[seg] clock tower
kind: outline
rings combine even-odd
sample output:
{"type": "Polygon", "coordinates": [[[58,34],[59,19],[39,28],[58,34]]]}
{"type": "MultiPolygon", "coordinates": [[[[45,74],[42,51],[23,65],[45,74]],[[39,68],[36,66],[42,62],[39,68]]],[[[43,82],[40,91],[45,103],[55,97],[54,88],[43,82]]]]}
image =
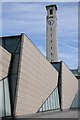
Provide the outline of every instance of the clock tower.
{"type": "Polygon", "coordinates": [[[56,15],[57,7],[56,5],[48,5],[50,6],[46,6],[47,13],[46,22],[46,58],[47,58],[49,62],[57,62],[58,60],[58,43],[57,28],[57,19],[56,15]]]}

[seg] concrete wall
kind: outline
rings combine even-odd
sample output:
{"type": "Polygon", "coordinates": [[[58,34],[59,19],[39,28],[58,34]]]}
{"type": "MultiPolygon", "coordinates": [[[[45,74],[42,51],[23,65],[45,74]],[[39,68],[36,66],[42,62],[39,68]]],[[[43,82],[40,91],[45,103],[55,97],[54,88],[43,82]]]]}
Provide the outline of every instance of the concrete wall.
{"type": "Polygon", "coordinates": [[[31,42],[25,35],[23,35],[22,40],[22,46],[20,64],[18,83],[17,100],[15,112],[15,115],[24,115],[34,113],[36,113],[38,109],[39,109],[42,104],[53,90],[57,85],[58,75],[57,71],[55,69],[46,59],[40,52],[31,42]]]}
{"type": "Polygon", "coordinates": [[[57,21],[56,10],[54,10],[54,7],[51,7],[49,8],[48,9],[48,14],[47,12],[48,16],[46,18],[46,57],[49,61],[49,62],[53,61],[51,62],[57,62],[58,60],[58,41],[57,28],[57,21]],[[53,25],[49,25],[49,20],[52,19],[53,19],[54,23],[53,25]],[[52,8],[53,10],[53,15],[50,15],[49,12],[49,10],[52,8]],[[49,18],[52,17],[54,18],[49,18]],[[51,35],[52,33],[52,37],[51,35]],[[51,48],[52,46],[52,50],[51,48]],[[51,54],[52,52],[52,56],[51,54]]]}
{"type": "Polygon", "coordinates": [[[8,75],[9,66],[11,57],[11,54],[5,50],[5,49],[0,46],[0,80],[4,78],[8,75]]]}
{"type": "Polygon", "coordinates": [[[76,94],[78,90],[78,81],[72,73],[64,63],[62,61],[62,84],[61,82],[62,86],[62,96],[61,101],[62,99],[61,103],[62,101],[62,109],[69,109],[76,94]]]}

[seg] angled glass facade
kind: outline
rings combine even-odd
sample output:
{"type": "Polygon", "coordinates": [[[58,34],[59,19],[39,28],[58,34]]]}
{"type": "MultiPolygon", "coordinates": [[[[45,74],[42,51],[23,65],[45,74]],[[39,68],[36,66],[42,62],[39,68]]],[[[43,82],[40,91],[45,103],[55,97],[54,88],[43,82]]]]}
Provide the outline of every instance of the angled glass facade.
{"type": "Polygon", "coordinates": [[[8,84],[8,78],[4,78],[6,79],[0,81],[0,97],[1,95],[0,102],[0,117],[5,116],[10,116],[11,115],[11,111],[10,100],[9,85],[8,84]]]}
{"type": "Polygon", "coordinates": [[[60,109],[59,96],[58,90],[57,86],[55,90],[53,90],[53,91],[45,101],[42,105],[38,111],[39,112],[43,112],[51,110],[55,110],[60,109]]]}
{"type": "Polygon", "coordinates": [[[51,94],[43,104],[40,108],[38,112],[42,112],[52,110],[57,110],[61,109],[61,84],[60,86],[61,80],[61,62],[51,62],[52,66],[58,71],[58,83],[56,89],[54,90],[53,91],[51,94]],[[44,109],[42,108],[46,105],[44,104],[49,104],[47,105],[49,106],[47,110],[46,108],[44,109]]]}
{"type": "Polygon", "coordinates": [[[60,72],[60,70],[61,62],[53,62],[51,63],[55,69],[59,72],[60,72]]]}

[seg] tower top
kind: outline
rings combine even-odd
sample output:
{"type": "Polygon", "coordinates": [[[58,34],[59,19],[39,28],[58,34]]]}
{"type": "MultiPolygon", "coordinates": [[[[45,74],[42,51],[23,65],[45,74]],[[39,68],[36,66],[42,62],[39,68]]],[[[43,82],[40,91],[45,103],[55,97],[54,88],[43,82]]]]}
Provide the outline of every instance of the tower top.
{"type": "Polygon", "coordinates": [[[57,9],[57,7],[55,3],[54,5],[50,5],[46,6],[46,10],[47,9],[50,7],[55,7],[56,11],[57,9]]]}

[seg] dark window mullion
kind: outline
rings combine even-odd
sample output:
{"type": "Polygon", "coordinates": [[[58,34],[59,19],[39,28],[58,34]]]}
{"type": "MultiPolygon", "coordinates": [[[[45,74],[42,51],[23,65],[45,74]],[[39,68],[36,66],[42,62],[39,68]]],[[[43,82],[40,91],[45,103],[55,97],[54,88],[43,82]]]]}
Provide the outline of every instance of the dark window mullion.
{"type": "Polygon", "coordinates": [[[6,110],[5,99],[5,90],[4,79],[3,82],[3,94],[4,98],[3,96],[4,100],[4,116],[6,116],[6,110]]]}

